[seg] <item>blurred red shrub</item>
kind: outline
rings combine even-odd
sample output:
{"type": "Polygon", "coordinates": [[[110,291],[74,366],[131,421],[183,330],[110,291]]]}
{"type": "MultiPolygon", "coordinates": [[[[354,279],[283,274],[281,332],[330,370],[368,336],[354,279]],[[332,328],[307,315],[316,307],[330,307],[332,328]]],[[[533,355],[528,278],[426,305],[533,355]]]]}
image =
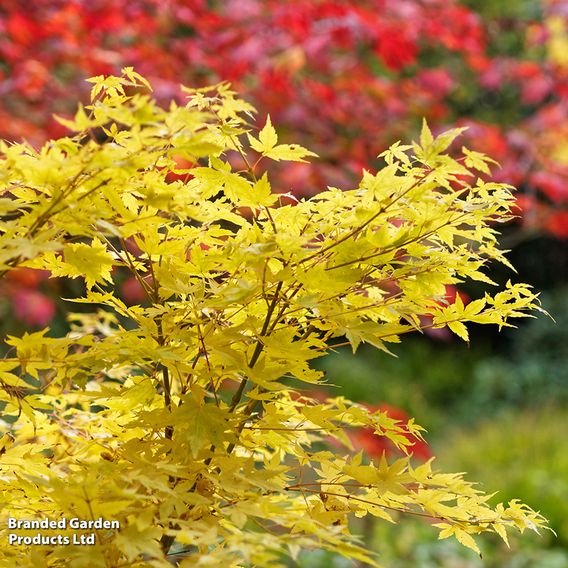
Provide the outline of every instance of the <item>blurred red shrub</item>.
{"type": "Polygon", "coordinates": [[[55,305],[53,300],[40,291],[31,289],[19,289],[13,291],[12,297],[14,312],[17,318],[27,325],[43,327],[50,323],[55,314],[55,305]]]}
{"type": "Polygon", "coordinates": [[[7,280],[2,287],[4,295],[9,299],[12,306],[14,315],[23,323],[30,326],[38,326],[42,327],[50,323],[55,315],[56,309],[54,300],[47,295],[37,289],[40,284],[47,279],[49,275],[46,271],[36,270],[28,268],[18,268],[7,273],[7,280]]]}

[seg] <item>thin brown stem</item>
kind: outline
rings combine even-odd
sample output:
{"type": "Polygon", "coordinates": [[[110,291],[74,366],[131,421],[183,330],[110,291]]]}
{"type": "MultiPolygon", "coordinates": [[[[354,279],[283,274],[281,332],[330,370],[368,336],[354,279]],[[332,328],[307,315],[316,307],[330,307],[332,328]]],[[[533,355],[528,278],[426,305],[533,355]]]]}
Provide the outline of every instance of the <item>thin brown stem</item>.
{"type": "MultiPolygon", "coordinates": [[[[270,321],[278,303],[281,290],[283,285],[283,281],[279,281],[277,285],[270,305],[264,320],[262,329],[257,339],[253,353],[249,361],[248,366],[251,370],[258,360],[262,352],[264,346],[262,339],[266,334],[270,325],[270,321]]],[[[232,399],[229,411],[234,412],[239,403],[242,398],[245,389],[249,379],[243,378],[239,387],[232,399]]]]}
{"type": "MultiPolygon", "coordinates": [[[[425,518],[440,520],[451,524],[468,523],[476,525],[492,524],[496,523],[494,519],[459,519],[415,511],[408,509],[404,509],[382,504],[377,502],[350,494],[345,494],[326,491],[319,489],[310,489],[306,487],[307,484],[298,484],[284,487],[285,491],[295,491],[303,493],[307,493],[342,498],[348,501],[355,501],[369,505],[375,506],[379,508],[389,510],[403,514],[408,514],[425,518]]],[[[323,482],[320,484],[315,484],[321,487],[321,485],[332,485],[327,483],[323,482]]]]}

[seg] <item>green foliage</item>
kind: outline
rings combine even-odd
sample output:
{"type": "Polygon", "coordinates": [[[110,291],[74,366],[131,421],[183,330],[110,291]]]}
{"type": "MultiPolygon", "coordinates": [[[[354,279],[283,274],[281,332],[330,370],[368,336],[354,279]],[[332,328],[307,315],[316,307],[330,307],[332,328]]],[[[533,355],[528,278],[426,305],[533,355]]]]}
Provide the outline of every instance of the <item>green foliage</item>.
{"type": "Polygon", "coordinates": [[[555,292],[543,295],[543,304],[550,313],[554,315],[555,321],[545,318],[538,318],[526,323],[517,333],[511,335],[509,346],[504,356],[488,358],[477,363],[474,369],[468,397],[468,404],[475,406],[479,411],[491,404],[496,408],[509,408],[523,406],[538,406],[548,401],[563,402],[568,401],[568,297],[565,289],[560,289],[555,292]]]}
{"type": "MultiPolygon", "coordinates": [[[[520,539],[511,539],[509,548],[501,541],[491,538],[485,538],[481,546],[482,558],[453,540],[437,541],[433,528],[418,520],[409,519],[399,525],[377,524],[371,540],[373,547],[380,551],[380,562],[389,568],[565,568],[568,564],[568,551],[558,546],[554,548],[545,548],[542,539],[537,535],[528,535],[520,539]]],[[[291,564],[294,568],[352,568],[352,563],[345,559],[324,551],[302,553],[297,563],[291,564]]]]}
{"type": "Polygon", "coordinates": [[[458,431],[440,447],[438,457],[446,467],[454,467],[465,470],[485,487],[500,486],[499,499],[506,499],[513,496],[521,498],[539,509],[547,518],[561,543],[568,544],[568,507],[565,497],[568,490],[568,444],[565,434],[568,423],[565,407],[552,408],[545,406],[538,410],[510,412],[483,422],[479,426],[458,431]],[[480,455],[484,456],[483,460],[478,459],[480,455]]]}
{"type": "Polygon", "coordinates": [[[537,19],[542,16],[542,6],[538,3],[531,0],[465,0],[461,3],[476,10],[484,17],[488,19],[506,19],[510,21],[514,19],[525,20],[530,20],[537,19]]]}
{"type": "Polygon", "coordinates": [[[435,436],[438,431],[443,438],[447,424],[447,412],[451,413],[453,423],[471,423],[480,418],[486,418],[504,410],[537,407],[548,402],[565,403],[568,399],[568,297],[565,289],[542,293],[542,305],[555,319],[540,317],[524,322],[519,329],[507,330],[504,345],[499,355],[494,353],[480,343],[470,348],[453,342],[445,344],[429,342],[414,337],[394,349],[397,359],[384,359],[376,352],[365,347],[354,357],[341,349],[316,362],[316,366],[325,372],[329,382],[340,387],[336,392],[356,400],[385,401],[411,412],[435,436]]]}
{"type": "Polygon", "coordinates": [[[495,224],[508,220],[513,199],[508,186],[468,178],[490,160],[470,154],[467,167],[444,153],[459,129],[434,138],[425,124],[419,144],[393,147],[382,155],[387,165],[375,175],[366,171],[358,188],[346,191],[333,188],[293,205],[272,191],[264,165],[268,159],[302,160],[312,153],[297,145],[277,145],[277,135],[269,120],[259,136],[252,135],[245,119],[253,110],[225,85],[198,91],[187,89],[188,105],[159,108],[150,96],[148,83],[129,68],[122,77],[93,78],[92,103],[64,122],[76,135],[48,142],[39,152],[27,144],[2,145],[0,267],[4,274],[18,265],[48,270],[53,278],[77,278],[85,283],[84,295],[67,300],[92,307],[92,313],[69,314],[71,333],[57,338],[44,331],[5,339],[10,351],[0,363],[1,392],[6,418],[0,487],[4,518],[104,518],[120,521],[121,531],[98,531],[95,547],[3,546],[1,561],[22,566],[132,566],[279,565],[283,552],[294,557],[304,548],[325,549],[371,564],[375,561],[350,533],[348,518],[371,516],[391,522],[398,511],[433,519],[443,538],[451,537],[476,551],[475,534],[490,531],[507,540],[506,529],[537,529],[545,521],[518,500],[489,507],[485,496],[459,474],[438,474],[429,462],[415,468],[408,458],[370,462],[361,454],[333,454],[319,443],[331,437],[349,446],[346,428],[368,427],[410,453],[408,433],[419,437],[422,429],[411,420],[407,425],[338,397],[317,403],[291,388],[289,379],[315,385],[323,378],[309,363],[346,339],[354,351],[364,342],[386,351],[406,333],[445,326],[467,341],[467,322],[503,325],[538,306],[528,285],[508,283],[505,289],[463,305],[444,301],[445,287],[468,278],[491,284],[483,269],[489,261],[507,262],[497,245],[495,224]],[[116,268],[130,270],[146,294],[145,302],[128,306],[114,293],[116,268]],[[180,172],[174,164],[179,155],[196,166],[180,172]],[[169,172],[185,174],[185,181],[167,182],[169,172]],[[108,139],[99,144],[101,129],[108,139]]]}
{"type": "MultiPolygon", "coordinates": [[[[336,387],[332,391],[354,400],[378,403],[386,401],[411,413],[434,437],[438,431],[443,435],[447,425],[447,413],[451,412],[454,420],[471,417],[472,413],[470,407],[473,376],[480,359],[480,348],[460,343],[442,344],[438,341],[430,343],[425,337],[409,337],[405,342],[392,350],[397,358],[386,358],[376,351],[364,345],[354,356],[344,348],[338,350],[315,362],[316,366],[325,372],[328,382],[336,387]]],[[[475,411],[481,410],[476,406],[475,411]]]]}

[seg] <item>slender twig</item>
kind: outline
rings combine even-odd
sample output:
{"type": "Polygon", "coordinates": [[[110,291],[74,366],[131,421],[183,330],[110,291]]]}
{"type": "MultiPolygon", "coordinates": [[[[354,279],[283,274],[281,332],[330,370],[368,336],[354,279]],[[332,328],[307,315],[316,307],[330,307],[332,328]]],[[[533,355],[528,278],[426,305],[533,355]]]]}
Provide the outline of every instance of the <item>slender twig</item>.
{"type": "Polygon", "coordinates": [[[302,264],[319,256],[338,246],[338,245],[359,234],[366,227],[382,214],[386,212],[390,207],[401,199],[422,182],[424,181],[429,174],[429,172],[418,179],[406,189],[396,196],[387,204],[380,207],[379,210],[368,219],[360,225],[356,227],[340,238],[334,241],[325,247],[318,250],[313,254],[301,259],[298,264],[302,264]]]}
{"type": "Polygon", "coordinates": [[[200,353],[201,352],[205,358],[207,367],[209,374],[209,378],[211,387],[215,401],[217,407],[219,407],[219,400],[217,394],[215,385],[213,381],[212,371],[212,367],[209,358],[207,349],[205,345],[204,338],[201,329],[201,327],[198,322],[196,325],[198,337],[201,345],[200,353]]]}
{"type": "MultiPolygon", "coordinates": [[[[348,501],[355,501],[380,508],[385,509],[404,514],[408,514],[425,518],[435,519],[454,524],[467,523],[475,525],[494,525],[497,519],[459,519],[415,511],[395,507],[383,504],[367,499],[350,494],[343,494],[339,493],[306,488],[307,484],[298,484],[284,487],[284,491],[297,491],[303,493],[307,493],[342,498],[348,501]]],[[[325,485],[332,485],[332,483],[323,482],[320,484],[314,484],[318,486],[325,485]]]]}

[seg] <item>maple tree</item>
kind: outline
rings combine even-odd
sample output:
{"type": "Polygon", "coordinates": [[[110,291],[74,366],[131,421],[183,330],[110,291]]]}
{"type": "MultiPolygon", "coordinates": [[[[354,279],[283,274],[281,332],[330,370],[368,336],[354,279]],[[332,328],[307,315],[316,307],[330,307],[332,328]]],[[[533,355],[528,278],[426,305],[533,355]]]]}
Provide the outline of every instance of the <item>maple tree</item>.
{"type": "Polygon", "coordinates": [[[459,294],[449,303],[446,288],[467,279],[491,283],[484,270],[489,261],[507,262],[497,243],[496,224],[509,220],[514,199],[509,186],[479,179],[492,160],[464,148],[460,162],[445,152],[460,132],[459,128],[434,137],[425,123],[418,144],[393,146],[381,155],[387,165],[374,174],[366,170],[356,188],[344,191],[331,187],[306,200],[273,192],[267,172],[275,161],[304,161],[314,154],[298,144],[281,143],[269,116],[258,133],[249,124],[254,109],[224,84],[199,90],[183,87],[188,102],[162,108],[151,96],[149,82],[129,67],[121,75],[92,78],[91,103],[69,119],[59,119],[74,135],[51,140],[36,151],[29,143],[1,144],[0,275],[22,268],[48,271],[51,278],[82,279],[85,292],[65,301],[93,307],[91,312],[68,313],[72,331],[58,338],[45,330],[4,339],[10,348],[0,363],[0,393],[4,406],[0,488],[3,518],[101,518],[120,522],[120,531],[96,530],[97,544],[86,547],[42,545],[2,546],[0,559],[23,566],[121,566],[280,565],[283,555],[297,556],[303,548],[323,548],[374,565],[375,560],[350,531],[348,518],[370,516],[394,523],[401,512],[433,520],[441,538],[451,537],[477,551],[474,535],[492,531],[507,541],[507,529],[538,529],[546,524],[540,515],[518,501],[489,506],[487,496],[460,475],[436,472],[431,460],[416,466],[410,455],[423,430],[411,420],[403,421],[336,396],[323,402],[301,395],[290,380],[309,386],[325,380],[309,363],[346,340],[355,351],[362,342],[384,350],[408,333],[445,326],[468,341],[467,322],[503,326],[539,307],[529,285],[508,283],[503,290],[464,303],[459,294]],[[349,431],[355,428],[369,428],[409,455],[393,460],[327,449],[323,444],[330,436],[350,449],[349,431]],[[128,269],[146,296],[128,305],[117,296],[116,269],[128,269]],[[193,167],[181,169],[176,161],[181,154],[193,167]],[[245,166],[241,171],[231,167],[236,155],[245,166]],[[168,181],[171,172],[184,178],[168,181]]]}
{"type": "MultiPolygon", "coordinates": [[[[537,1],[529,16],[521,17],[521,9],[499,9],[500,2],[462,4],[454,0],[368,0],[357,2],[338,0],[258,0],[236,1],[173,0],[166,3],[155,0],[36,0],[33,11],[23,9],[21,3],[10,0],[0,5],[0,94],[0,138],[28,141],[38,146],[48,138],[62,136],[66,131],[52,116],[73,113],[75,92],[87,95],[83,80],[92,75],[117,73],[122,66],[133,66],[153,81],[156,98],[164,103],[177,95],[179,81],[196,87],[228,79],[264,115],[269,113],[280,126],[283,136],[292,135],[297,142],[311,146],[321,158],[317,163],[276,164],[272,172],[273,185],[298,196],[310,195],[326,185],[339,186],[356,183],[363,167],[379,167],[375,154],[397,140],[414,136],[424,116],[436,132],[454,126],[468,126],[467,145],[493,157],[502,165],[486,178],[519,186],[515,242],[547,233],[562,240],[568,236],[567,190],[568,172],[565,144],[568,116],[566,105],[567,34],[564,1],[537,1]]],[[[52,299],[42,288],[17,293],[14,287],[6,286],[2,291],[17,309],[10,314],[29,325],[41,322],[56,309],[52,299]]],[[[124,283],[125,295],[141,294],[134,279],[124,283]]]]}

